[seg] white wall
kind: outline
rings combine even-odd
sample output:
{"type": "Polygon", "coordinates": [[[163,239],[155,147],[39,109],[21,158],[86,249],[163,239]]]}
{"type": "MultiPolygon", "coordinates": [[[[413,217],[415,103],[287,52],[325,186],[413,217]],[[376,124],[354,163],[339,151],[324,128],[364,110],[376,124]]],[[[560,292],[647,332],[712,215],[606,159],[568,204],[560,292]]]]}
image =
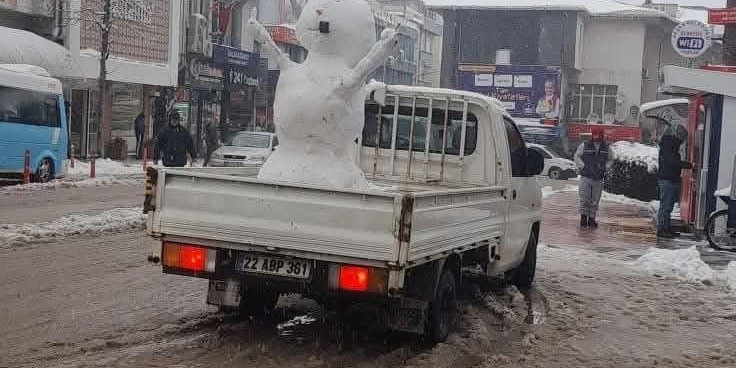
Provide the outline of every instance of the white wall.
{"type": "Polygon", "coordinates": [[[641,105],[642,79],[642,65],[645,37],[645,27],[643,22],[639,20],[600,18],[593,17],[584,25],[582,70],[578,79],[578,84],[598,84],[617,85],[619,93],[623,92],[625,96],[624,104],[626,109],[633,105],[641,105]]]}
{"type": "MultiPolygon", "coordinates": [[[[164,64],[149,63],[133,60],[129,60],[111,57],[107,62],[108,80],[118,82],[164,86],[176,86],[178,82],[178,70],[180,43],[179,34],[185,30],[180,30],[181,8],[181,0],[170,0],[169,9],[169,41],[168,62],[164,64]]],[[[99,73],[99,53],[80,52],[80,22],[72,22],[69,27],[69,36],[68,47],[75,61],[79,66],[83,73],[82,77],[92,79],[97,78],[99,73]]],[[[81,0],[71,0],[70,9],[78,11],[81,5],[81,0]]]]}

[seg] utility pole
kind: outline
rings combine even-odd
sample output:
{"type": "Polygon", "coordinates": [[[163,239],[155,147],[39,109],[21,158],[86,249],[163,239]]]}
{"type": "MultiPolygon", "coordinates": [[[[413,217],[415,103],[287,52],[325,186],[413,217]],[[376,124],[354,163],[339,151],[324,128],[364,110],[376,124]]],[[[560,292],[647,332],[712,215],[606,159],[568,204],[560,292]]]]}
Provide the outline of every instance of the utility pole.
{"type": "MultiPolygon", "coordinates": [[[[736,24],[726,24],[723,39],[723,63],[726,65],[736,66],[736,24]]],[[[736,8],[736,0],[727,0],[727,8],[736,8]]]]}
{"type": "Polygon", "coordinates": [[[109,92],[109,85],[106,79],[107,75],[106,61],[109,57],[110,35],[112,29],[111,0],[103,0],[102,17],[99,27],[101,32],[101,38],[99,66],[98,87],[99,92],[97,104],[98,119],[97,154],[104,153],[105,145],[110,138],[111,134],[111,128],[109,118],[109,112],[107,108],[107,99],[109,92]]]}

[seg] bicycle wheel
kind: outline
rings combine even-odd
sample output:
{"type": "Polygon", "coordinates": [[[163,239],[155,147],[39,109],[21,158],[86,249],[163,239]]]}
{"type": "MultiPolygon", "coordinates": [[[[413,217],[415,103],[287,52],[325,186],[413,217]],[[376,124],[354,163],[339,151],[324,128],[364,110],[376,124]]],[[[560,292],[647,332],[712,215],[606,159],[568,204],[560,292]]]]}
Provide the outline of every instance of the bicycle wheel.
{"type": "Polygon", "coordinates": [[[712,214],[708,219],[705,225],[705,229],[706,237],[710,245],[715,249],[731,251],[736,251],[736,234],[730,234],[727,229],[728,210],[721,210],[712,214]]]}

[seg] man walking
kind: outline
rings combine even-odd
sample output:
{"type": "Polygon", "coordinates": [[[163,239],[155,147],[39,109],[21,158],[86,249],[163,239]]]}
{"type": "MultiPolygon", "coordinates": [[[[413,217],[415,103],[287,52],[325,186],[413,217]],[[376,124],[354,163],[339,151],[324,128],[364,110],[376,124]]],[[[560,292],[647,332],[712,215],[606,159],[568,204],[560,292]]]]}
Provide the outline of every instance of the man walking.
{"type": "Polygon", "coordinates": [[[611,161],[608,144],[604,141],[604,131],[600,128],[594,128],[592,135],[592,139],[580,145],[575,153],[574,158],[578,171],[582,177],[579,184],[579,201],[580,227],[598,228],[598,224],[596,218],[603,187],[603,180],[611,161]]]}
{"type": "Polygon", "coordinates": [[[189,133],[180,123],[180,114],[176,111],[172,111],[168,117],[168,124],[159,133],[157,140],[155,156],[155,160],[161,159],[164,166],[171,167],[182,167],[186,165],[187,161],[187,152],[193,162],[196,156],[193,139],[189,133]]]}
{"type": "Polygon", "coordinates": [[[688,133],[685,127],[681,125],[677,125],[674,129],[667,132],[661,139],[659,144],[658,167],[658,181],[659,197],[660,203],[657,218],[657,237],[671,239],[677,235],[673,230],[671,224],[671,214],[675,204],[679,199],[681,183],[681,171],[693,167],[689,162],[682,162],[680,154],[680,145],[688,139],[688,133]]]}
{"type": "Polygon", "coordinates": [[[139,159],[142,157],[142,152],[144,143],[143,139],[145,134],[145,121],[144,114],[145,113],[141,112],[134,121],[134,126],[136,141],[136,158],[139,159]]]}
{"type": "Polygon", "coordinates": [[[208,121],[206,129],[205,144],[206,142],[206,155],[205,160],[203,166],[207,166],[210,160],[213,153],[220,145],[220,141],[218,137],[218,133],[217,129],[212,121],[208,121]]]}

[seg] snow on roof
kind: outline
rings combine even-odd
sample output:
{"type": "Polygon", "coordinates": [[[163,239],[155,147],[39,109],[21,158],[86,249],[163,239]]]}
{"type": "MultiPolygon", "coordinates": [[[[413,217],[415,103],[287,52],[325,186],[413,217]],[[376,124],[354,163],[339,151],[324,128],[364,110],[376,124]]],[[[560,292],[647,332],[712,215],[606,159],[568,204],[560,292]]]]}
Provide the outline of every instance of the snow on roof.
{"type": "Polygon", "coordinates": [[[715,71],[680,67],[671,65],[667,65],[663,67],[664,81],[663,85],[667,88],[672,89],[682,88],[691,91],[700,91],[723,95],[731,97],[736,97],[736,73],[730,73],[719,71],[715,71]]]}
{"type": "Polygon", "coordinates": [[[683,98],[675,98],[671,99],[661,100],[656,101],[648,102],[641,105],[640,108],[641,113],[657,108],[677,104],[688,104],[690,100],[683,98]]]}
{"type": "Polygon", "coordinates": [[[549,0],[545,1],[533,0],[425,0],[425,3],[431,8],[450,9],[462,8],[471,9],[490,9],[513,10],[537,10],[541,11],[550,10],[559,10],[584,11],[592,15],[617,15],[639,17],[660,17],[667,18],[666,14],[660,11],[639,6],[626,4],[615,0],[549,0]]]}
{"type": "Polygon", "coordinates": [[[77,77],[81,76],[81,72],[75,63],[69,50],[62,46],[38,35],[28,31],[0,26],[0,63],[13,64],[26,64],[38,66],[48,71],[51,75],[59,77],[77,77]]]}
{"type": "Polygon", "coordinates": [[[29,65],[17,64],[0,64],[0,85],[45,93],[62,94],[62,86],[59,80],[49,77],[45,70],[41,68],[29,65]]]}

